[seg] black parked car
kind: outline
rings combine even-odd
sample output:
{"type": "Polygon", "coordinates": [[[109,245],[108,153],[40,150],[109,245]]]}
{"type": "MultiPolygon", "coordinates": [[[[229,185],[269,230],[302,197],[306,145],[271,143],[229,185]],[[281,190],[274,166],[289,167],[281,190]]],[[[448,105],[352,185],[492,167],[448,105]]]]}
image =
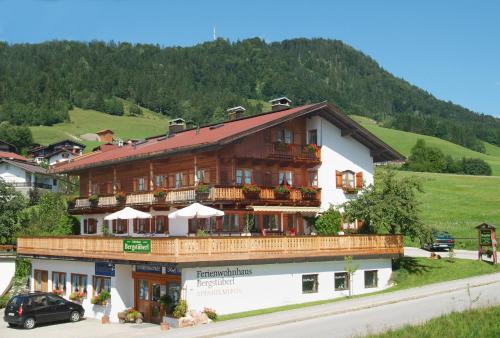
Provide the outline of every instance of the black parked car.
{"type": "Polygon", "coordinates": [[[424,244],[423,248],[430,251],[439,250],[443,250],[448,249],[449,251],[453,250],[455,243],[455,241],[453,237],[446,231],[433,231],[432,234],[432,242],[424,244]]]}
{"type": "Polygon", "coordinates": [[[84,310],[81,305],[64,299],[56,295],[50,293],[34,292],[36,293],[20,294],[12,297],[7,304],[4,315],[4,320],[10,326],[22,326],[26,329],[31,329],[40,323],[44,323],[68,320],[74,322],[79,321],[84,315],[84,310]]]}

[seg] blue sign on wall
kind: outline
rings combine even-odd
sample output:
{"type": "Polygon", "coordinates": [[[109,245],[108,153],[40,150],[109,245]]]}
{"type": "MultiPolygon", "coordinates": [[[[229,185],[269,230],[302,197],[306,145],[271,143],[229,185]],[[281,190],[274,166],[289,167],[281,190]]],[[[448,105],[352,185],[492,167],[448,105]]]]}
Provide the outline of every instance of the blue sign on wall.
{"type": "Polygon", "coordinates": [[[170,263],[172,264],[166,264],[166,274],[173,275],[181,275],[181,271],[175,263],[170,263]]]}
{"type": "Polygon", "coordinates": [[[160,274],[162,273],[162,269],[160,265],[136,265],[135,271],[138,272],[156,273],[160,274]]]}
{"type": "Polygon", "coordinates": [[[100,276],[115,277],[115,264],[106,262],[95,262],[95,275],[100,276]]]}

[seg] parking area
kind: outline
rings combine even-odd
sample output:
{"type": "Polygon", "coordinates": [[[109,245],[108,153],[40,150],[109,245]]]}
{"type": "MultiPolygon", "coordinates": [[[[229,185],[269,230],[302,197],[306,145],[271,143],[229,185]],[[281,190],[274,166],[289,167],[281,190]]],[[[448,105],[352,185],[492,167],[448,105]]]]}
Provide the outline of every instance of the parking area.
{"type": "Polygon", "coordinates": [[[85,319],[76,323],[65,322],[39,326],[32,330],[25,330],[21,328],[10,328],[3,320],[3,316],[4,310],[0,310],[0,338],[24,338],[28,337],[45,338],[55,338],[59,337],[70,338],[86,338],[90,337],[97,338],[106,337],[115,338],[153,336],[157,336],[162,333],[158,325],[145,323],[141,324],[109,324],[103,325],[98,320],[90,319],[85,319]]]}

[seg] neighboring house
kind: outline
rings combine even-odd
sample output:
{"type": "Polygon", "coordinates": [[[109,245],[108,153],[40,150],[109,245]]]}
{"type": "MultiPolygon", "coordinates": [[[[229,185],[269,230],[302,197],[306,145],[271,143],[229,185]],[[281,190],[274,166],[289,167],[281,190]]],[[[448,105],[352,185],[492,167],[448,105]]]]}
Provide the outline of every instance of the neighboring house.
{"type": "Polygon", "coordinates": [[[29,156],[32,157],[37,164],[46,163],[51,166],[57,163],[68,161],[78,156],[82,155],[85,145],[74,141],[68,140],[63,140],[44,146],[39,146],[32,149],[28,152],[29,156]]]}
{"type": "Polygon", "coordinates": [[[49,173],[45,168],[30,162],[22,156],[14,153],[0,152],[0,178],[12,185],[19,191],[26,195],[27,195],[30,189],[37,188],[54,192],[58,191],[58,182],[57,177],[49,173]]]}
{"type": "Polygon", "coordinates": [[[106,130],[102,130],[95,133],[99,136],[99,142],[106,143],[112,143],[113,141],[113,137],[114,133],[113,131],[109,129],[104,129],[106,130]]]}
{"type": "Polygon", "coordinates": [[[81,233],[86,236],[84,241],[78,237],[44,239],[44,247],[37,247],[35,238],[18,238],[18,253],[33,258],[32,290],[40,291],[61,288],[66,297],[74,289],[87,292],[83,302],[87,315],[98,318],[107,312],[116,321],[116,312],[128,307],[138,308],[149,322],[160,322],[162,314],[157,302],[158,297],[168,293],[176,303],[181,298],[187,301],[189,309],[198,310],[210,307],[223,314],[344,296],[352,289],[355,295],[387,288],[391,272],[391,258],[402,255],[402,237],[386,235],[315,236],[309,220],[333,205],[337,206],[356,196],[364,185],[373,183],[374,163],[401,160],[403,156],[327,102],[292,108],[287,97],[273,101],[273,111],[243,118],[230,108],[231,119],[225,122],[187,130],[182,120],[171,121],[167,134],[89,154],[54,167],[54,172],[79,177],[80,195],[70,212],[81,217],[81,233]],[[215,219],[168,219],[169,214],[196,201],[223,210],[226,215],[215,219]],[[128,206],[151,213],[151,219],[105,221],[104,216],[128,206]],[[89,299],[103,289],[111,292],[112,301],[105,310],[92,307],[89,299]],[[344,256],[352,256],[359,269],[351,278],[344,269],[344,256]],[[209,237],[192,238],[202,228],[209,237]],[[119,202],[114,195],[118,193],[125,198],[119,202]],[[132,237],[139,241],[127,241],[132,237]]]}
{"type": "Polygon", "coordinates": [[[17,148],[13,145],[5,141],[1,140],[0,141],[0,151],[6,152],[17,153],[17,148]]]}

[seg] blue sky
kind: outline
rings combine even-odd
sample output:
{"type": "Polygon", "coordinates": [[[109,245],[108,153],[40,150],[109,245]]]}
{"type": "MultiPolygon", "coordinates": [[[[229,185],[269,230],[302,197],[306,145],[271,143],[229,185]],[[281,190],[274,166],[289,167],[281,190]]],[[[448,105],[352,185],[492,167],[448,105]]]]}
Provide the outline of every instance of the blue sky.
{"type": "Polygon", "coordinates": [[[340,39],[374,58],[385,69],[430,92],[440,99],[449,100],[479,112],[500,116],[500,1],[489,0],[479,1],[430,1],[426,0],[412,1],[270,1],[216,1],[92,0],[31,0],[0,0],[0,40],[12,43],[35,42],[58,39],[89,41],[93,39],[151,43],[167,46],[177,45],[188,46],[212,39],[213,27],[216,26],[217,35],[233,41],[258,36],[269,42],[298,37],[318,37],[340,39]]]}

